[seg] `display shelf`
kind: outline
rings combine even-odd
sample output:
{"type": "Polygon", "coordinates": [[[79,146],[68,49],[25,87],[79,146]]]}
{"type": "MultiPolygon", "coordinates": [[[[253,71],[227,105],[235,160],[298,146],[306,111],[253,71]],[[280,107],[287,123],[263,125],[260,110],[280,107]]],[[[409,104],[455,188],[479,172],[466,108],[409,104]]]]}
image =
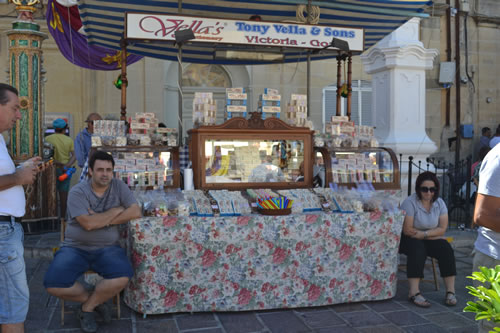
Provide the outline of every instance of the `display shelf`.
{"type": "Polygon", "coordinates": [[[315,147],[314,149],[316,156],[323,159],[326,172],[326,185],[331,183],[350,188],[354,187],[358,184],[363,182],[372,184],[375,190],[394,189],[400,189],[400,174],[398,161],[394,153],[391,149],[382,147],[342,148],[315,147]]]}
{"type": "Polygon", "coordinates": [[[115,177],[121,179],[132,189],[140,189],[149,190],[157,188],[180,188],[180,182],[179,153],[179,147],[161,146],[101,146],[92,148],[93,151],[98,150],[110,152],[115,160],[115,177]]]}

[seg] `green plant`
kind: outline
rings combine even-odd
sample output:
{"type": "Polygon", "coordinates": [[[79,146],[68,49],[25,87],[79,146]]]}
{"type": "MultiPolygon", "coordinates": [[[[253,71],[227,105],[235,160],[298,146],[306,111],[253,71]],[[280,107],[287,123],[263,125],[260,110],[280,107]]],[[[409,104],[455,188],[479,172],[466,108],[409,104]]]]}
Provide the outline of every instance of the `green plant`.
{"type": "MultiPolygon", "coordinates": [[[[483,285],[477,287],[469,286],[465,286],[469,291],[469,293],[477,298],[476,302],[469,301],[463,311],[466,312],[472,312],[476,313],[475,320],[489,320],[495,323],[500,323],[500,265],[497,265],[495,268],[479,267],[480,272],[473,272],[471,276],[466,277],[478,281],[483,285]]],[[[500,327],[495,327],[493,332],[500,332],[500,327]]]]}

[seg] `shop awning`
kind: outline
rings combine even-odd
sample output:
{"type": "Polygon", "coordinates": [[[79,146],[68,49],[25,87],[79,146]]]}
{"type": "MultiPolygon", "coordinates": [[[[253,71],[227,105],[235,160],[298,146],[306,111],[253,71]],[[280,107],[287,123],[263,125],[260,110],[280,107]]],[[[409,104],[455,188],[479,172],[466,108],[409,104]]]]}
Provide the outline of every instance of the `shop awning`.
{"type": "MultiPolygon", "coordinates": [[[[117,50],[120,50],[120,41],[124,32],[124,20],[125,12],[192,15],[196,16],[244,20],[248,20],[251,16],[258,15],[263,21],[286,22],[298,22],[297,16],[306,16],[307,0],[269,0],[265,1],[255,0],[162,0],[80,0],[78,4],[81,18],[89,43],[117,50]]],[[[433,1],[413,0],[324,0],[310,2],[317,7],[314,12],[319,15],[318,25],[364,29],[365,42],[363,49],[367,49],[413,17],[428,17],[423,11],[433,1]]],[[[255,62],[237,60],[215,59],[213,45],[192,45],[186,44],[183,48],[183,61],[195,63],[232,64],[250,64],[255,62]]],[[[150,43],[135,42],[126,48],[130,52],[139,55],[164,59],[173,61],[177,60],[178,49],[171,43],[158,42],[150,43]]],[[[307,61],[307,51],[284,48],[280,51],[285,53],[285,62],[307,61]]],[[[323,52],[311,55],[311,60],[331,58],[337,54],[323,52]]]]}

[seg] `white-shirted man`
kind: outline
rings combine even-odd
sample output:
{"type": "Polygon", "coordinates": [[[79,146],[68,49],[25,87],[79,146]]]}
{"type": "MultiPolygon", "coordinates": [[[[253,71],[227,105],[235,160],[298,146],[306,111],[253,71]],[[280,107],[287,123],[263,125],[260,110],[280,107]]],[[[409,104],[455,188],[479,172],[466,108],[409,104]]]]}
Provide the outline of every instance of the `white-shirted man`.
{"type": "MultiPolygon", "coordinates": [[[[494,147],[486,156],[483,160],[481,164],[479,183],[474,214],[474,223],[480,226],[475,244],[475,251],[473,263],[473,271],[479,271],[479,266],[484,266],[490,268],[500,265],[500,144],[494,147]]],[[[500,324],[485,320],[481,320],[480,325],[479,332],[488,332],[500,324]]],[[[477,286],[477,280],[472,282],[477,286]]]]}
{"type": "MultiPolygon", "coordinates": [[[[16,168],[8,152],[4,137],[0,134],[0,326],[3,333],[14,333],[24,332],[24,323],[28,311],[29,301],[29,291],[27,283],[23,254],[24,250],[23,241],[24,236],[22,227],[19,223],[25,212],[25,197],[22,185],[33,183],[38,169],[37,165],[41,157],[35,157],[23,163],[22,167],[16,168]]],[[[13,87],[0,82],[0,133],[7,131],[11,129],[21,117],[20,108],[17,90],[13,87]]]]}

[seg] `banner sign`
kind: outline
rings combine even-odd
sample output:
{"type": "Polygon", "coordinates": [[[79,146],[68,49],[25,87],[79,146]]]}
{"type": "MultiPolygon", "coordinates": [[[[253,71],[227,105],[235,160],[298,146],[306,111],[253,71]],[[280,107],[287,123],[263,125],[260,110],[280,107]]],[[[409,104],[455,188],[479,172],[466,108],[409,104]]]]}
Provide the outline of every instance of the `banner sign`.
{"type": "Polygon", "coordinates": [[[136,13],[126,13],[126,39],[175,41],[175,31],[180,30],[190,29],[194,32],[195,38],[192,42],[198,42],[232,44],[239,44],[259,46],[287,47],[320,49],[330,45],[333,37],[349,42],[350,51],[364,51],[364,30],[359,28],[349,28],[300,24],[293,23],[234,20],[185,16],[136,13]]]}

